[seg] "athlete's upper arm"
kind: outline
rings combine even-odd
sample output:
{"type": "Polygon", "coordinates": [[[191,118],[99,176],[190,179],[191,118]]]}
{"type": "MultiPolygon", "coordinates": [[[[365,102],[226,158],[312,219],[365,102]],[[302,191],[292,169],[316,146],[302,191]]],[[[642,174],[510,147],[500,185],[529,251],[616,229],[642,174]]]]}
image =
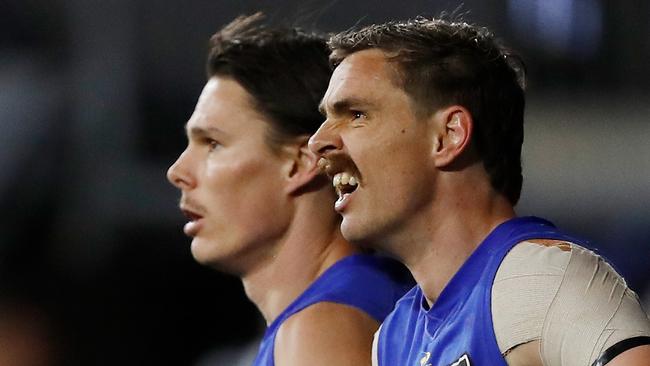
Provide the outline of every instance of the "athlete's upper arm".
{"type": "Polygon", "coordinates": [[[615,357],[611,361],[606,364],[606,366],[650,366],[650,345],[643,345],[628,350],[615,357]]]}
{"type": "MultiPolygon", "coordinates": [[[[541,242],[532,241],[516,246],[502,263],[493,286],[493,316],[496,337],[509,365],[516,366],[542,364],[552,366],[589,365],[623,365],[613,361],[618,354],[622,357],[626,350],[638,349],[650,339],[650,323],[634,292],[628,288],[623,278],[599,256],[579,246],[561,247],[550,241],[541,242]],[[599,364],[593,363],[599,359],[604,360],[599,364]],[[514,259],[509,257],[514,253],[514,259]]],[[[636,357],[637,350],[625,357],[636,357]]],[[[643,353],[640,360],[648,354],[643,353]]]]}
{"type": "Polygon", "coordinates": [[[274,357],[276,366],[333,365],[371,365],[371,351],[373,335],[380,324],[367,314],[356,308],[345,305],[327,302],[321,302],[313,305],[293,315],[283,323],[279,330],[275,342],[274,357]]]}

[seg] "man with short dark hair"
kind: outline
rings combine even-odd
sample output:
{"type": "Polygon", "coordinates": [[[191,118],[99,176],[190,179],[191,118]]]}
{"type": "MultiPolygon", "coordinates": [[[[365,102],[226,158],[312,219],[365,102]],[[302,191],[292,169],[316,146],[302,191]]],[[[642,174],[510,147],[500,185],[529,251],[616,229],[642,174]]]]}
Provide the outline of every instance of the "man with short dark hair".
{"type": "Polygon", "coordinates": [[[366,27],[338,34],[329,41],[335,70],[320,108],[327,119],[311,139],[309,148],[321,157],[318,164],[330,175],[339,196],[334,208],[343,216],[341,231],[348,241],[386,251],[399,259],[410,269],[418,285],[400,300],[375,337],[373,360],[381,366],[406,365],[605,365],[650,365],[650,322],[640,306],[636,295],[603,259],[584,248],[584,241],[563,232],[547,221],[536,217],[517,217],[514,210],[520,194],[522,179],[520,156],[523,139],[524,75],[521,59],[500,45],[488,30],[459,21],[419,18],[366,27]]]}
{"type": "Polygon", "coordinates": [[[188,146],[168,171],[168,179],[182,191],[181,209],[189,219],[183,230],[192,238],[191,250],[196,261],[241,277],[247,295],[262,313],[268,326],[254,365],[370,365],[372,335],[398,299],[413,284],[397,262],[363,253],[343,239],[339,230],[340,217],[330,208],[336,197],[327,179],[319,173],[315,157],[307,148],[308,137],[323,121],[316,107],[326,89],[331,72],[328,62],[328,50],[323,37],[296,29],[272,29],[260,23],[261,14],[237,19],[212,36],[208,61],[208,81],[186,126],[188,146]]]}

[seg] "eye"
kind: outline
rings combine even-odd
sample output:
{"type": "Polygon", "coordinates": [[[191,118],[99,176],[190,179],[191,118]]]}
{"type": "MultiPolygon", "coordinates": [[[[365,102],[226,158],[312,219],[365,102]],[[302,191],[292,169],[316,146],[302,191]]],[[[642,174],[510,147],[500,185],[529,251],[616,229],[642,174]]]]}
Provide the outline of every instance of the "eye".
{"type": "Polygon", "coordinates": [[[205,145],[209,146],[208,147],[210,152],[214,151],[216,149],[221,146],[219,142],[218,141],[211,138],[205,138],[204,141],[205,145]]]}
{"type": "Polygon", "coordinates": [[[365,119],[366,117],[365,113],[360,111],[353,110],[350,112],[352,117],[353,122],[360,122],[359,120],[365,119]]]}

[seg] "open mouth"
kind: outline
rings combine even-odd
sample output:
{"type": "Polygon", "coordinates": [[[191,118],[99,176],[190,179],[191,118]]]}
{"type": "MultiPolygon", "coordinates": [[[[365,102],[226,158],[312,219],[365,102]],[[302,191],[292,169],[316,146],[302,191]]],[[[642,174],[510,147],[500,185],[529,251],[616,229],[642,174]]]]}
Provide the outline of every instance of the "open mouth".
{"type": "Polygon", "coordinates": [[[196,221],[202,218],[202,216],[189,210],[183,209],[182,211],[185,217],[187,218],[191,221],[196,221]]]}
{"type": "Polygon", "coordinates": [[[332,183],[340,200],[345,194],[350,194],[356,190],[358,186],[358,178],[352,175],[347,172],[343,172],[333,175],[332,183]]]}
{"type": "Polygon", "coordinates": [[[360,173],[356,166],[348,156],[340,154],[328,156],[327,158],[320,158],[318,162],[318,167],[332,179],[332,184],[339,198],[335,203],[335,210],[342,214],[349,203],[354,192],[363,184],[360,173]]]}
{"type": "Polygon", "coordinates": [[[359,178],[347,172],[342,172],[334,175],[332,179],[332,183],[338,196],[338,198],[334,205],[335,211],[336,211],[342,214],[349,203],[352,195],[356,190],[359,186],[359,178]]]}
{"type": "Polygon", "coordinates": [[[203,216],[193,211],[189,210],[185,208],[181,208],[181,210],[184,215],[189,221],[184,225],[183,230],[185,234],[191,237],[195,237],[199,232],[203,226],[203,216]]]}

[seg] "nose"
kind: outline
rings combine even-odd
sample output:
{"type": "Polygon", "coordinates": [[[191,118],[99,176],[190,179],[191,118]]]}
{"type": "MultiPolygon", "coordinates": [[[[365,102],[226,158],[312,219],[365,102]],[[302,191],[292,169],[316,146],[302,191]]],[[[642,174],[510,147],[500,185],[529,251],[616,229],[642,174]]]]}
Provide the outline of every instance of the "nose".
{"type": "Polygon", "coordinates": [[[320,157],[324,156],[333,151],[342,149],[343,145],[340,134],[337,133],[328,121],[325,121],[316,132],[310,137],[308,146],[312,153],[320,157]]]}
{"type": "Polygon", "coordinates": [[[178,158],[169,168],[167,172],[167,178],[170,183],[179,189],[184,190],[190,189],[196,187],[196,181],[193,177],[189,170],[188,165],[188,161],[189,155],[188,150],[185,150],[178,158]]]}

